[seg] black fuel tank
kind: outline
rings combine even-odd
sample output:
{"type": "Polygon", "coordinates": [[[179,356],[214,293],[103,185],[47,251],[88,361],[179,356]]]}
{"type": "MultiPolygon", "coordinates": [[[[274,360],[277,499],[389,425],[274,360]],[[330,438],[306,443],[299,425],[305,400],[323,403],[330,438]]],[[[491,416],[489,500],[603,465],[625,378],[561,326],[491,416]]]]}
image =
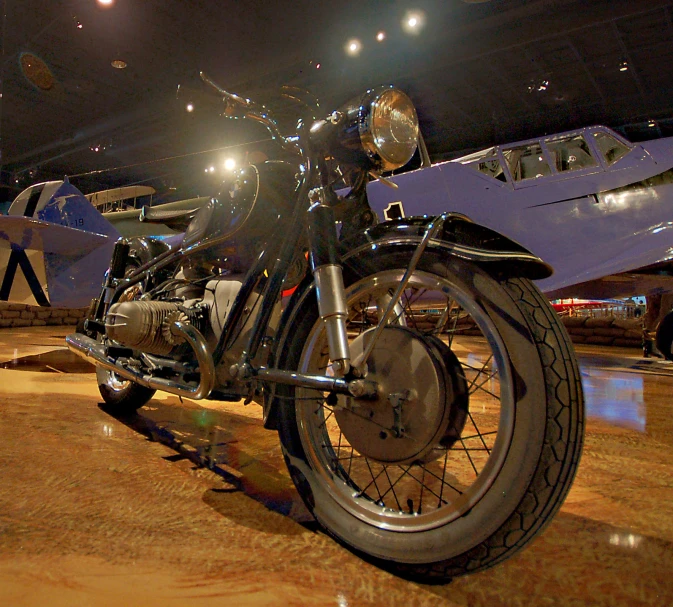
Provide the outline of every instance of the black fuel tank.
{"type": "Polygon", "coordinates": [[[278,161],[269,161],[256,165],[250,165],[234,172],[230,178],[222,182],[219,192],[197,214],[188,227],[183,242],[183,248],[208,242],[215,246],[204,250],[200,256],[212,261],[226,258],[231,269],[239,269],[247,267],[278,229],[282,230],[290,220],[297,193],[298,183],[297,168],[289,163],[278,161]]]}

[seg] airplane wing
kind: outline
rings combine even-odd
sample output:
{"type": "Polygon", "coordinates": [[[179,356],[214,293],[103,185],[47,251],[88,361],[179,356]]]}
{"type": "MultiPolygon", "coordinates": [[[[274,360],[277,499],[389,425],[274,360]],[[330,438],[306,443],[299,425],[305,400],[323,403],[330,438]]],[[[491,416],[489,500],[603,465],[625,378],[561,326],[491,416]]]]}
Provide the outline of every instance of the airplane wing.
{"type": "Polygon", "coordinates": [[[21,216],[0,216],[0,247],[13,245],[22,249],[40,250],[46,253],[54,253],[66,256],[77,256],[90,251],[110,242],[110,237],[78,229],[21,216]]]}

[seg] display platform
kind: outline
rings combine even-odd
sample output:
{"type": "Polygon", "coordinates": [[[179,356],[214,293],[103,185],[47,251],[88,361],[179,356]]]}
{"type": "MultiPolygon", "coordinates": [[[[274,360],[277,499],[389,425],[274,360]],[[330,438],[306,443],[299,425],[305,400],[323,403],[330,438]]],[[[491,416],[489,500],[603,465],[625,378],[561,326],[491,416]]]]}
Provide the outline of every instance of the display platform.
{"type": "Polygon", "coordinates": [[[629,605],[673,603],[673,467],[670,460],[673,449],[673,363],[640,358],[634,349],[577,345],[587,401],[587,441],[576,481],[561,511],[543,533],[520,555],[490,570],[440,586],[423,586],[394,577],[350,553],[314,527],[288,476],[276,434],[263,429],[259,406],[182,399],[161,392],[133,418],[118,419],[102,410],[92,367],[66,351],[62,339],[73,328],[49,326],[0,330],[0,470],[0,604],[16,606],[117,605],[357,606],[496,605],[629,605]]]}

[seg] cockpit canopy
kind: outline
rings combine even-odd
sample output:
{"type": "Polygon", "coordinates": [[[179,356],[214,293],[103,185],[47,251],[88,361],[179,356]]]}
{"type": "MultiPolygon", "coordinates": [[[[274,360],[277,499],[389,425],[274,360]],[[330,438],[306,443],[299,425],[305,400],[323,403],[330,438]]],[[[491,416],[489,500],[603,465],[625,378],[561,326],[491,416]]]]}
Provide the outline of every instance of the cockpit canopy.
{"type": "Polygon", "coordinates": [[[580,174],[601,171],[616,163],[633,149],[633,145],[608,128],[601,126],[595,126],[501,146],[496,146],[453,160],[476,170],[483,174],[503,182],[515,184],[528,180],[554,175],[576,176],[580,174]]]}

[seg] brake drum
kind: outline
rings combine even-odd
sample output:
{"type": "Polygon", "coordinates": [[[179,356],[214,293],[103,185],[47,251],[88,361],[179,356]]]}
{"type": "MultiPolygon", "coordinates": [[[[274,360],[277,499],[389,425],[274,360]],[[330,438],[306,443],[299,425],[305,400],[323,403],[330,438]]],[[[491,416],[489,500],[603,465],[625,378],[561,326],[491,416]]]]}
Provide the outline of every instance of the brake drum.
{"type": "MultiPolygon", "coordinates": [[[[467,409],[467,389],[459,362],[447,346],[437,338],[422,335],[405,327],[390,326],[384,328],[367,361],[367,379],[375,381],[379,384],[378,397],[372,400],[352,398],[341,394],[335,417],[344,436],[353,448],[367,457],[387,464],[406,464],[431,461],[445,455],[447,448],[459,437],[464,425],[467,409]],[[394,404],[400,405],[396,416],[394,404]]],[[[351,344],[351,360],[357,366],[373,336],[373,328],[358,336],[351,344]]]]}

